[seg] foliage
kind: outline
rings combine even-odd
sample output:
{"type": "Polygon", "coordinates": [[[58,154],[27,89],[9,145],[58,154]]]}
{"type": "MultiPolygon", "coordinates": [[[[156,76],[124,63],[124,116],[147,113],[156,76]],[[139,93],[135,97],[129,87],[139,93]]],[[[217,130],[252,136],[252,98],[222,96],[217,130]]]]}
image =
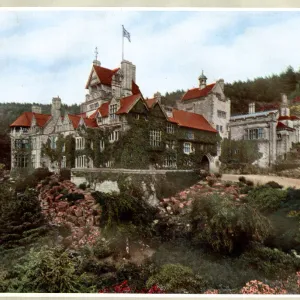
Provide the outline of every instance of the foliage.
{"type": "Polygon", "coordinates": [[[213,195],[201,196],[196,196],[192,205],[192,209],[190,214],[191,230],[195,243],[206,243],[216,251],[234,252],[242,250],[251,240],[263,241],[270,233],[270,224],[268,220],[253,208],[250,205],[238,203],[231,199],[217,194],[211,194],[213,195]]]}
{"type": "Polygon", "coordinates": [[[81,183],[78,185],[79,189],[86,190],[87,186],[88,185],[84,182],[85,183],[81,183]]]}
{"type": "Polygon", "coordinates": [[[240,291],[241,294],[286,294],[287,292],[284,288],[276,287],[273,288],[269,286],[269,285],[257,280],[251,280],[251,281],[246,283],[246,284],[240,291]]]}
{"type": "Polygon", "coordinates": [[[244,167],[245,165],[249,165],[253,163],[263,155],[259,151],[257,141],[251,140],[239,140],[223,139],[221,146],[221,150],[220,161],[225,164],[229,167],[235,163],[240,167],[244,167]]]}
{"type": "Polygon", "coordinates": [[[271,182],[267,182],[265,185],[265,186],[270,187],[276,189],[276,188],[281,189],[283,188],[283,186],[274,181],[269,181],[271,182]]]}
{"type": "Polygon", "coordinates": [[[103,233],[109,236],[113,236],[119,242],[124,243],[124,238],[128,237],[132,239],[146,237],[151,235],[151,223],[153,222],[156,210],[148,205],[144,200],[126,192],[119,195],[117,194],[107,194],[99,192],[94,192],[92,195],[102,208],[102,213],[100,225],[103,229],[103,233]]]}
{"type": "Polygon", "coordinates": [[[178,264],[166,264],[161,267],[159,272],[149,278],[146,284],[148,288],[155,284],[157,284],[160,288],[164,290],[168,293],[200,293],[206,288],[206,283],[200,276],[194,275],[193,271],[188,267],[178,264]]]}
{"type": "Polygon", "coordinates": [[[247,197],[245,200],[252,206],[260,211],[264,213],[270,213],[277,210],[280,206],[282,202],[286,200],[287,195],[287,191],[283,190],[276,189],[269,187],[262,186],[253,189],[249,192],[247,197]]]}
{"type": "Polygon", "coordinates": [[[243,262],[245,268],[250,268],[258,270],[263,276],[269,279],[279,279],[277,278],[285,279],[290,274],[295,272],[299,269],[300,265],[300,259],[293,256],[285,253],[277,249],[273,249],[259,245],[254,244],[249,250],[242,254],[241,259],[243,262]]]}
{"type": "Polygon", "coordinates": [[[238,178],[239,182],[245,183],[246,185],[246,178],[243,176],[241,176],[238,178]]]}
{"type": "Polygon", "coordinates": [[[76,275],[74,264],[68,255],[68,253],[56,248],[50,248],[45,246],[39,251],[31,250],[27,256],[23,260],[23,262],[15,266],[15,271],[18,275],[12,285],[11,290],[15,292],[57,293],[84,292],[82,281],[83,281],[83,276],[76,275]]]}
{"type": "Polygon", "coordinates": [[[16,194],[12,186],[8,184],[2,184],[0,187],[0,244],[1,248],[10,248],[24,246],[28,246],[39,237],[44,235],[47,231],[47,227],[41,213],[41,209],[37,198],[37,194],[34,190],[30,189],[27,190],[23,193],[16,194]]]}
{"type": "Polygon", "coordinates": [[[63,169],[60,169],[60,174],[58,175],[60,175],[59,179],[60,181],[69,180],[71,179],[71,173],[70,169],[65,168],[61,168],[63,169]]]}

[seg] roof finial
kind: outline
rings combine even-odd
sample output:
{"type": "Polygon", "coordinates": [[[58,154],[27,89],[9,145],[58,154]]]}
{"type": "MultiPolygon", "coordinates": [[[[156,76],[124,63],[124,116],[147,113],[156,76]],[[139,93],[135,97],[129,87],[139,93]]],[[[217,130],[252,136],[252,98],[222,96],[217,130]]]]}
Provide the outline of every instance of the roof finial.
{"type": "Polygon", "coordinates": [[[95,60],[97,60],[98,52],[98,48],[96,46],[95,50],[94,54],[95,52],[95,60]]]}

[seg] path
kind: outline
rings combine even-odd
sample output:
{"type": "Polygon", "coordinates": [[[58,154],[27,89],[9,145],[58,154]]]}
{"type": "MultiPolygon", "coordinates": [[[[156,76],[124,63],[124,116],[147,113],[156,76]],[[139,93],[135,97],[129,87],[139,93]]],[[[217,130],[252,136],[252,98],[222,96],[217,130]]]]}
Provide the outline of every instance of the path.
{"type": "Polygon", "coordinates": [[[243,175],[227,174],[223,174],[222,176],[222,180],[225,181],[232,181],[236,182],[240,180],[237,179],[241,176],[243,176],[248,180],[250,180],[257,184],[257,183],[264,184],[270,181],[274,181],[283,186],[286,188],[289,187],[293,187],[300,188],[300,179],[291,178],[278,176],[257,175],[243,175]]]}

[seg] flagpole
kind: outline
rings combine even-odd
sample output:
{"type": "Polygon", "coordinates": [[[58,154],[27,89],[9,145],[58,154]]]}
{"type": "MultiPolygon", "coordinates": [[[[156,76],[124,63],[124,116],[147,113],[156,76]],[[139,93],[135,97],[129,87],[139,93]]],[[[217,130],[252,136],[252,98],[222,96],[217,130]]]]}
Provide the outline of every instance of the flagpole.
{"type": "Polygon", "coordinates": [[[122,24],[122,62],[124,59],[124,27],[122,24]]]}

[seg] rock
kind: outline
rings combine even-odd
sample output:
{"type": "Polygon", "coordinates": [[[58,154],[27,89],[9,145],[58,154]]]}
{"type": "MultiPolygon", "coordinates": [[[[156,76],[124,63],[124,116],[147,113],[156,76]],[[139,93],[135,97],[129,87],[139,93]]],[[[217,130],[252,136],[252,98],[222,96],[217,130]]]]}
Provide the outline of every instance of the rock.
{"type": "Polygon", "coordinates": [[[83,212],[81,208],[80,207],[76,207],[78,208],[74,209],[75,216],[77,217],[81,217],[83,214],[83,212]]]}
{"type": "Polygon", "coordinates": [[[86,219],[86,224],[89,226],[94,226],[94,218],[92,215],[90,216],[86,219]]]}

